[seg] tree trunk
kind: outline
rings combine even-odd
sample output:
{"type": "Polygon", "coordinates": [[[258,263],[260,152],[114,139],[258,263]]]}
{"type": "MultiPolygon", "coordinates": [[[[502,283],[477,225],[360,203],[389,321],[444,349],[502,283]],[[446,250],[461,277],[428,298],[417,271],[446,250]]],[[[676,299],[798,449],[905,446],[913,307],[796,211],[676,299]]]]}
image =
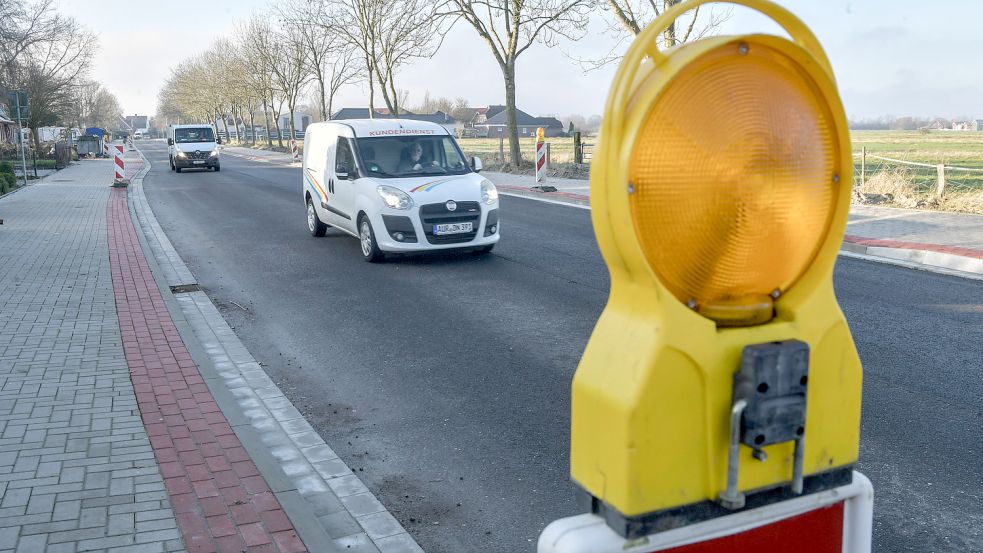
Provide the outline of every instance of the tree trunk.
{"type": "Polygon", "coordinates": [[[519,168],[522,159],[521,155],[516,116],[515,81],[515,70],[514,61],[508,62],[502,69],[505,82],[506,96],[506,110],[507,124],[511,162],[514,168],[519,168]]]}
{"type": "MultiPolygon", "coordinates": [[[[677,43],[675,20],[669,25],[664,32],[664,41],[663,48],[669,48],[675,46],[677,43]]],[[[668,9],[679,3],[681,0],[666,0],[664,9],[668,9]]]]}
{"type": "Polygon", "coordinates": [[[251,136],[252,138],[248,140],[251,145],[255,145],[256,141],[255,130],[254,114],[254,110],[250,106],[249,114],[249,118],[250,122],[248,131],[245,136],[251,136]]]}
{"type": "Polygon", "coordinates": [[[296,140],[295,117],[294,115],[295,111],[295,100],[288,103],[289,119],[288,127],[289,129],[289,140],[296,140]]]}
{"type": "Polygon", "coordinates": [[[230,135],[227,123],[227,114],[223,113],[222,112],[221,117],[221,118],[225,132],[227,142],[231,142],[231,135],[230,135]]]}
{"type": "MultiPolygon", "coordinates": [[[[278,112],[273,103],[274,102],[271,98],[271,108],[274,120],[274,125],[278,135],[277,137],[278,147],[283,148],[282,134],[283,134],[279,126],[279,118],[282,112],[278,112]]],[[[282,109],[282,102],[281,107],[282,109]]]]}
{"type": "Polygon", "coordinates": [[[267,142],[267,146],[271,148],[272,146],[272,140],[270,128],[270,121],[268,108],[266,99],[263,103],[263,109],[265,121],[266,134],[267,142]]]}
{"type": "Polygon", "coordinates": [[[319,73],[318,77],[318,81],[320,96],[320,101],[321,121],[327,121],[330,117],[328,104],[326,103],[326,99],[325,86],[323,74],[319,73]]]}
{"type": "Polygon", "coordinates": [[[370,119],[374,119],[374,88],[373,67],[370,58],[366,55],[366,66],[368,75],[369,97],[369,112],[368,116],[370,119]]]}
{"type": "Polygon", "coordinates": [[[393,73],[391,71],[388,76],[388,84],[390,88],[390,92],[392,96],[393,110],[394,117],[398,117],[400,112],[399,99],[395,88],[394,81],[393,73]]]}

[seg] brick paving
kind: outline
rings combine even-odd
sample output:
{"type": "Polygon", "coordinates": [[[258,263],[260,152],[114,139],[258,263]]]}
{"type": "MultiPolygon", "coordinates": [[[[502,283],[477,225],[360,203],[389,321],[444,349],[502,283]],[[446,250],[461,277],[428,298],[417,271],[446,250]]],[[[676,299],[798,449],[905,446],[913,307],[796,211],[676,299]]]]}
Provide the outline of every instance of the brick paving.
{"type": "Polygon", "coordinates": [[[188,550],[194,552],[231,551],[277,551],[292,553],[306,550],[278,501],[248,455],[212,396],[184,344],[169,314],[144,256],[128,211],[125,189],[113,189],[107,208],[110,262],[123,348],[129,366],[138,405],[188,550]]]}
{"type": "Polygon", "coordinates": [[[86,160],[0,201],[5,224],[0,229],[0,498],[0,551],[47,551],[53,553],[83,551],[141,552],[183,551],[184,545],[146,432],[140,418],[121,339],[112,285],[106,229],[106,210],[113,167],[110,160],[86,160]]]}

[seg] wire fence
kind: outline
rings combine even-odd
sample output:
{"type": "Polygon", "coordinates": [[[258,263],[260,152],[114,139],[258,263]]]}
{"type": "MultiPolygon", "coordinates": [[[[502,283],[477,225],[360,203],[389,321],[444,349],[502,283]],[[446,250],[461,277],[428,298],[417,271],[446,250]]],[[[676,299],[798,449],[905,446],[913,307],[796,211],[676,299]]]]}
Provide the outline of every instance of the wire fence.
{"type": "Polygon", "coordinates": [[[871,154],[864,148],[854,154],[856,191],[859,201],[870,199],[899,204],[908,207],[931,207],[943,204],[964,211],[983,212],[983,162],[979,166],[959,165],[948,165],[942,159],[936,164],[871,154]]]}

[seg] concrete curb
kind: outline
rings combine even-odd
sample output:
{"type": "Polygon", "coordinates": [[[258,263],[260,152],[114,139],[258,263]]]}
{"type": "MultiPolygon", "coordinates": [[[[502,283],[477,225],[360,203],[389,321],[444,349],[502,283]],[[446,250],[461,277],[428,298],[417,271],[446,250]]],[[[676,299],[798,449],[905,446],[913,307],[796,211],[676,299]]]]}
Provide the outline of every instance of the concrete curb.
{"type": "Polygon", "coordinates": [[[203,291],[172,294],[171,286],[195,286],[194,278],[158,224],[143,192],[143,177],[151,167],[150,161],[138,150],[145,167],[131,183],[131,214],[142,232],[141,242],[153,255],[150,265],[176,325],[216,400],[236,434],[277,497],[301,538],[311,551],[347,551],[393,553],[422,553],[422,549],[352,471],[323,440],[253,358],[203,291]]]}

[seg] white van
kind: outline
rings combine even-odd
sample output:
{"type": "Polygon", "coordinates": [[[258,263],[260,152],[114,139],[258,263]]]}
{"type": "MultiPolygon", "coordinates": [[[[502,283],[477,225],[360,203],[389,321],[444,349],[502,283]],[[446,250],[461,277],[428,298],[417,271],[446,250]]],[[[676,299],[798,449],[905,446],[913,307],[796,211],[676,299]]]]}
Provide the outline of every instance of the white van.
{"type": "Polygon", "coordinates": [[[454,139],[443,127],[434,123],[395,119],[367,120],[314,123],[306,129],[303,157],[303,196],[307,209],[307,226],[313,236],[322,237],[329,225],[359,238],[364,259],[371,262],[382,260],[387,252],[409,252],[467,248],[482,253],[490,252],[499,239],[498,192],[493,183],[477,174],[481,169],[480,159],[467,160],[454,139]]]}
{"type": "Polygon", "coordinates": [[[178,173],[187,168],[213,169],[220,172],[220,162],[218,146],[221,142],[214,128],[210,125],[190,124],[188,125],[171,125],[168,129],[168,136],[167,140],[170,168],[178,173]]]}

